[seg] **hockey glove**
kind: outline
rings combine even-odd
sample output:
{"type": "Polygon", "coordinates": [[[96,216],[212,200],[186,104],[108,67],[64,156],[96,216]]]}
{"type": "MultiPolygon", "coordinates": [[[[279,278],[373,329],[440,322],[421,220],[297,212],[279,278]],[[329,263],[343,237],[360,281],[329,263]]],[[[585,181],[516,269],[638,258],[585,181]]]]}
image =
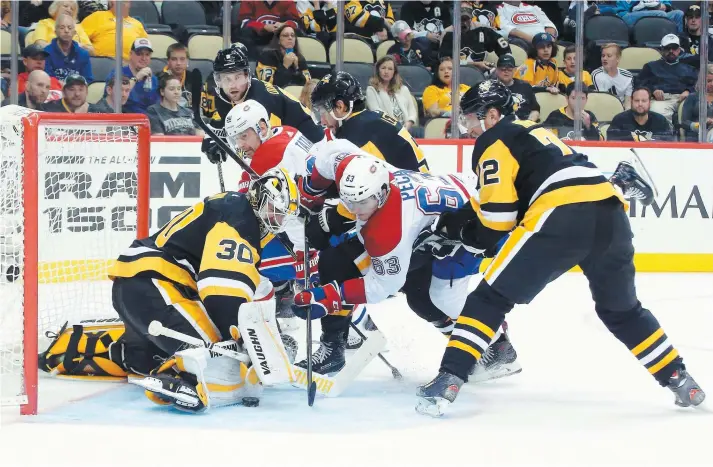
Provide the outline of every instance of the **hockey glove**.
{"type": "Polygon", "coordinates": [[[320,210],[326,199],[327,190],[317,190],[310,185],[309,177],[302,176],[298,180],[298,188],[300,196],[300,204],[312,214],[316,213],[320,210]]]}
{"type": "MultiPolygon", "coordinates": [[[[317,251],[311,250],[309,257],[309,284],[319,284],[318,261],[319,259],[317,251]]],[[[303,285],[305,280],[304,263],[305,256],[304,251],[295,251],[297,257],[294,264],[295,272],[295,279],[299,285],[303,285]]]]}
{"type": "Polygon", "coordinates": [[[209,161],[213,163],[224,162],[227,160],[226,154],[220,149],[218,145],[213,139],[209,138],[204,138],[201,146],[201,150],[207,157],[209,161]]]}
{"type": "Polygon", "coordinates": [[[295,295],[294,302],[293,311],[296,316],[305,320],[307,319],[307,306],[311,306],[311,313],[310,317],[312,320],[319,319],[329,314],[335,314],[342,310],[342,301],[340,285],[335,280],[323,286],[306,290],[295,295]]]}
{"type": "Polygon", "coordinates": [[[432,256],[439,260],[453,255],[463,246],[459,239],[449,239],[446,234],[445,229],[437,230],[439,227],[439,222],[434,222],[431,226],[424,228],[419,234],[413,246],[414,252],[424,253],[432,256]]]}

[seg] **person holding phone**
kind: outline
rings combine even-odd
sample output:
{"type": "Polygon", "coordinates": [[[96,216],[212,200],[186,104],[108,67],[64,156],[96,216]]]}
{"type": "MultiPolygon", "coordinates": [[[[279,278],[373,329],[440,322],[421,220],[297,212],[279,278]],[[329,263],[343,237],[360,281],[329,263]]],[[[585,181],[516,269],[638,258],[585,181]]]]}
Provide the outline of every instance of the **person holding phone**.
{"type": "Polygon", "coordinates": [[[261,80],[283,88],[290,85],[303,85],[311,79],[306,60],[300,52],[295,29],[286,23],[277,29],[272,40],[262,53],[256,67],[256,76],[261,80]]]}

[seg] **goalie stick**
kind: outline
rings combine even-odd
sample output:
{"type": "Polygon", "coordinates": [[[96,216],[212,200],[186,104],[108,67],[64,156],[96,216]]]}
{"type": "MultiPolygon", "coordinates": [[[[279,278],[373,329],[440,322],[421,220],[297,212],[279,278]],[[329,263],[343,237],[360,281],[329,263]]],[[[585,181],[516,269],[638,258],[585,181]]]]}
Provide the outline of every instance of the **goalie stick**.
{"type": "MultiPolygon", "coordinates": [[[[159,321],[155,320],[149,324],[148,331],[150,335],[158,337],[159,336],[164,336],[169,337],[195,347],[206,347],[205,343],[202,339],[197,338],[166,327],[159,321]]],[[[212,344],[206,348],[211,352],[232,358],[247,364],[250,363],[250,359],[247,354],[241,353],[212,344]]]]}
{"type": "MultiPolygon", "coordinates": [[[[384,357],[382,353],[379,352],[377,355],[380,359],[386,366],[390,368],[392,375],[395,379],[399,380],[403,379],[403,377],[399,370],[394,366],[384,357]]],[[[351,327],[359,336],[364,343],[368,341],[367,337],[363,334],[353,322],[349,322],[351,327]]],[[[383,339],[383,333],[382,336],[383,339]]]]}
{"type": "MultiPolygon", "coordinates": [[[[306,376],[308,400],[308,406],[312,407],[314,403],[316,392],[316,383],[313,378],[312,363],[312,333],[311,310],[311,305],[307,305],[306,314],[306,355],[307,361],[306,376]]],[[[310,287],[309,243],[307,233],[307,221],[304,224],[304,283],[304,289],[306,290],[310,287]]]]}
{"type": "MultiPolygon", "coordinates": [[[[196,123],[205,133],[208,137],[216,143],[220,149],[238,164],[249,175],[252,181],[260,177],[247,163],[244,159],[237,155],[230,146],[217,135],[212,127],[203,121],[200,111],[200,99],[194,98],[201,95],[201,89],[203,81],[200,70],[195,69],[191,71],[192,87],[192,106],[193,116],[196,123]]],[[[284,233],[274,234],[278,240],[282,244],[293,259],[298,259],[284,233]]],[[[222,166],[218,162],[218,172],[221,190],[225,191],[222,169],[222,166]]]]}

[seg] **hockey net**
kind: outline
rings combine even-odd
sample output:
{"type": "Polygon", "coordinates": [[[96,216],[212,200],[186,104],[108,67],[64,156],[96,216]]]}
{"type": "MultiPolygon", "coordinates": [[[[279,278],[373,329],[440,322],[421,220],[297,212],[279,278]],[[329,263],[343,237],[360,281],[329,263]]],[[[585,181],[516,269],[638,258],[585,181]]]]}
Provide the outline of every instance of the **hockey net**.
{"type": "Polygon", "coordinates": [[[38,355],[50,342],[46,332],[57,332],[65,322],[116,316],[111,304],[111,285],[106,272],[112,261],[138,236],[148,236],[149,158],[150,129],[146,116],[125,114],[56,114],[37,112],[15,106],[0,108],[0,298],[0,394],[2,405],[20,405],[23,415],[37,412],[38,355]]]}

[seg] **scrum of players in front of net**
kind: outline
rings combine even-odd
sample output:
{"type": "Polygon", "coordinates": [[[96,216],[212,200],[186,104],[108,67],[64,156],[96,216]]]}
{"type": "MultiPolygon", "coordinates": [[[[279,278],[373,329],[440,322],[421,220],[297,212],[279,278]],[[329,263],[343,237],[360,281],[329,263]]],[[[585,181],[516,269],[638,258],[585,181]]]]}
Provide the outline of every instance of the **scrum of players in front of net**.
{"type": "MultiPolygon", "coordinates": [[[[235,190],[212,195],[174,217],[152,236],[133,241],[110,268],[113,304],[121,324],[65,326],[40,356],[41,369],[68,377],[126,378],[145,389],[146,398],[169,409],[199,413],[229,404],[258,405],[264,391],[277,384],[307,389],[306,359],[296,362],[298,323],[308,317],[321,321],[320,345],[311,355],[313,378],[320,396],[339,396],[377,355],[397,373],[380,354],[387,342],[367,308],[403,292],[409,308],[443,335],[445,349],[434,379],[416,390],[416,411],[440,417],[455,400],[462,384],[509,376],[522,371],[504,319],[514,305],[528,303],[551,281],[578,264],[590,283],[597,315],[661,386],[673,391],[678,406],[698,406],[706,397],[652,313],[639,302],[634,287],[633,247],[627,199],[633,197],[647,205],[655,195],[644,169],[623,161],[608,180],[587,158],[532,121],[518,120],[510,90],[496,81],[485,81],[471,88],[461,99],[461,124],[477,136],[471,164],[475,176],[431,174],[422,151],[405,128],[387,114],[366,110],[364,93],[356,78],[344,72],[327,75],[316,84],[311,97],[317,124],[307,109],[279,88],[252,78],[245,48],[237,43],[217,55],[213,75],[203,87],[203,116],[221,131],[228,144],[256,173],[228,182],[235,190]],[[493,258],[474,291],[468,292],[468,285],[485,258],[493,258]]],[[[226,159],[214,140],[206,138],[201,149],[213,163],[226,159]]]]}

